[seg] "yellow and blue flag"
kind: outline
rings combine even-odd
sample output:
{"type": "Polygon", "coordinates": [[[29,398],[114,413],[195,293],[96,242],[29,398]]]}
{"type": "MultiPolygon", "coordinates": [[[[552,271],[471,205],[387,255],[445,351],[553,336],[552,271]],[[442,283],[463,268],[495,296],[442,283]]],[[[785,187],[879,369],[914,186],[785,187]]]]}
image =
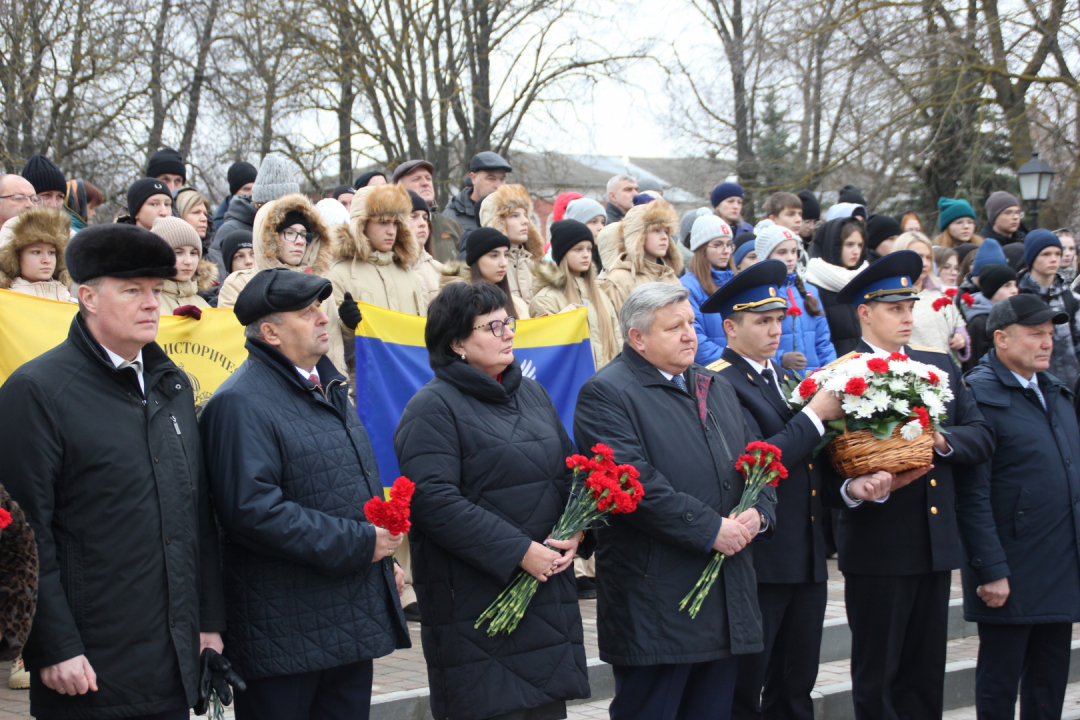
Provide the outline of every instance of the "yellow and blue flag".
{"type": "MultiPolygon", "coordinates": [[[[356,398],[357,412],[369,435],[384,485],[389,486],[400,473],[393,445],[393,436],[406,404],[420,388],[433,378],[424,338],[426,318],[408,315],[361,303],[362,322],[356,329],[356,398]]],[[[523,375],[535,379],[547,390],[563,423],[571,437],[576,399],[581,386],[595,371],[588,333],[587,310],[580,309],[556,315],[518,321],[514,342],[514,355],[520,364],[523,375]]]]}

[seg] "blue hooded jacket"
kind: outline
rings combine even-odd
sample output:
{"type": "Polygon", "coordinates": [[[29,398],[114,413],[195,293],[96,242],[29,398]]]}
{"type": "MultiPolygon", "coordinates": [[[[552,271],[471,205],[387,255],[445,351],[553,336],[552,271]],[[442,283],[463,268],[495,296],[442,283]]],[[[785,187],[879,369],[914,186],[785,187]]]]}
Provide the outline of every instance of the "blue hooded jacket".
{"type": "MultiPolygon", "coordinates": [[[[806,309],[804,298],[795,286],[796,273],[790,273],[783,287],[779,289],[780,294],[788,300],[794,298],[795,304],[804,313],[798,317],[785,316],[782,326],[783,330],[775,359],[778,365],[784,353],[798,351],[806,356],[806,367],[798,372],[804,377],[835,360],[837,355],[832,343],[826,315],[813,316],[806,309]],[[793,334],[793,326],[797,332],[793,334]]],[[[804,283],[808,294],[814,296],[818,301],[819,308],[823,307],[817,290],[814,286],[804,283]]]]}
{"type": "MultiPolygon", "coordinates": [[[[723,328],[723,321],[719,313],[702,313],[701,306],[710,295],[705,290],[692,272],[687,272],[681,277],[681,282],[688,291],[695,315],[695,328],[698,339],[698,348],[695,360],[698,364],[707,365],[720,359],[726,344],[726,338],[723,328]]],[[[734,275],[733,271],[712,269],[712,278],[718,289],[731,280],[734,275]]]]}

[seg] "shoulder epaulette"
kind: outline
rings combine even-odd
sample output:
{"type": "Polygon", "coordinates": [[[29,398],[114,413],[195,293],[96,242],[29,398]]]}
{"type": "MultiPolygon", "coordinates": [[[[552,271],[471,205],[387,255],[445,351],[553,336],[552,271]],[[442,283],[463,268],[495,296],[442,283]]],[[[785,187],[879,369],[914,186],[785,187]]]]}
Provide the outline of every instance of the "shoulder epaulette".
{"type": "Polygon", "coordinates": [[[830,369],[844,363],[850,359],[858,353],[856,351],[852,351],[828,364],[822,369],[830,369]]]}
{"type": "Polygon", "coordinates": [[[935,347],[908,345],[909,348],[914,350],[937,353],[946,354],[945,351],[935,347]]]}
{"type": "Polygon", "coordinates": [[[720,359],[706,366],[706,368],[715,372],[719,372],[726,368],[730,366],[730,362],[720,359]]]}

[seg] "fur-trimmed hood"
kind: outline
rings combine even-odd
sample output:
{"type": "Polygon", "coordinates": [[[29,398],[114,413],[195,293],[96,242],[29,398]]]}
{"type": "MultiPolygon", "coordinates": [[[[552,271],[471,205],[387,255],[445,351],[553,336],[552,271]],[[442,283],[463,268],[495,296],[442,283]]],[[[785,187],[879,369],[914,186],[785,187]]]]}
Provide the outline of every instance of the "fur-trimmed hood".
{"type": "Polygon", "coordinates": [[[198,264],[196,270],[191,279],[196,285],[200,293],[214,287],[218,276],[218,268],[216,263],[205,259],[201,259],[198,264]]]}
{"type": "Polygon", "coordinates": [[[625,256],[635,274],[640,273],[645,263],[644,243],[649,231],[662,227],[668,230],[669,242],[663,263],[671,268],[677,276],[682,272],[683,264],[681,254],[676,246],[679,227],[679,217],[673,206],[663,200],[655,200],[647,204],[636,206],[627,212],[616,232],[621,236],[619,243],[624,249],[625,256]]]}
{"type": "Polygon", "coordinates": [[[320,214],[307,198],[299,194],[291,194],[265,204],[258,211],[254,219],[253,234],[253,248],[256,261],[256,270],[280,267],[314,273],[321,276],[325,275],[333,261],[333,257],[328,230],[320,214]],[[306,218],[313,236],[301,260],[301,264],[296,267],[285,265],[279,258],[282,249],[277,226],[291,212],[300,213],[306,218]]]}
{"type": "Polygon", "coordinates": [[[455,278],[460,278],[467,281],[471,279],[471,274],[469,266],[463,261],[459,260],[451,260],[444,264],[439,271],[444,283],[449,280],[455,278]]]}
{"type": "Polygon", "coordinates": [[[406,190],[400,186],[389,184],[364,188],[356,192],[351,205],[348,224],[335,226],[333,233],[333,243],[335,258],[339,260],[350,260],[367,261],[374,251],[364,231],[368,220],[392,217],[398,230],[392,248],[395,264],[404,269],[410,268],[420,257],[420,249],[414,239],[408,222],[412,209],[412,201],[406,190]]]}
{"type": "Polygon", "coordinates": [[[561,268],[550,262],[544,261],[535,264],[532,269],[534,294],[545,288],[550,287],[560,292],[565,292],[568,281],[568,275],[561,268]]]}
{"type": "Polygon", "coordinates": [[[518,209],[525,210],[528,221],[528,235],[524,247],[534,261],[540,261],[543,255],[543,240],[536,224],[532,221],[533,207],[532,199],[523,185],[504,185],[483,200],[479,212],[479,222],[482,227],[490,227],[506,235],[506,218],[518,209]]]}
{"type": "Polygon", "coordinates": [[[0,288],[8,289],[19,275],[20,269],[19,257],[22,250],[30,245],[41,242],[52,244],[56,249],[56,264],[51,278],[67,286],[71,284],[71,279],[66,269],[64,254],[70,237],[71,223],[70,216],[64,211],[51,208],[40,207],[28,209],[5,223],[0,231],[0,288]]]}

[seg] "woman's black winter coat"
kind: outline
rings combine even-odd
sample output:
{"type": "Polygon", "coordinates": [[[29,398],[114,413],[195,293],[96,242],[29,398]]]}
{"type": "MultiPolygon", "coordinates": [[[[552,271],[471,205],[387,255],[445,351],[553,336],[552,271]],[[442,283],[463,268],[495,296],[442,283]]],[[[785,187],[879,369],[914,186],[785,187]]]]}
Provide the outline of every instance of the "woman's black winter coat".
{"type": "Polygon", "coordinates": [[[475,630],[476,620],[510,582],[533,541],[544,542],[564,510],[572,477],[564,459],[575,450],[546,391],[536,381],[523,377],[516,361],[503,372],[501,383],[463,362],[435,369],[435,377],[409,401],[394,437],[402,474],[416,483],[410,537],[414,579],[421,619],[421,637],[428,670],[432,712],[436,720],[472,720],[589,696],[582,626],[572,569],[542,582],[515,632],[489,638],[486,624],[475,630]]]}

